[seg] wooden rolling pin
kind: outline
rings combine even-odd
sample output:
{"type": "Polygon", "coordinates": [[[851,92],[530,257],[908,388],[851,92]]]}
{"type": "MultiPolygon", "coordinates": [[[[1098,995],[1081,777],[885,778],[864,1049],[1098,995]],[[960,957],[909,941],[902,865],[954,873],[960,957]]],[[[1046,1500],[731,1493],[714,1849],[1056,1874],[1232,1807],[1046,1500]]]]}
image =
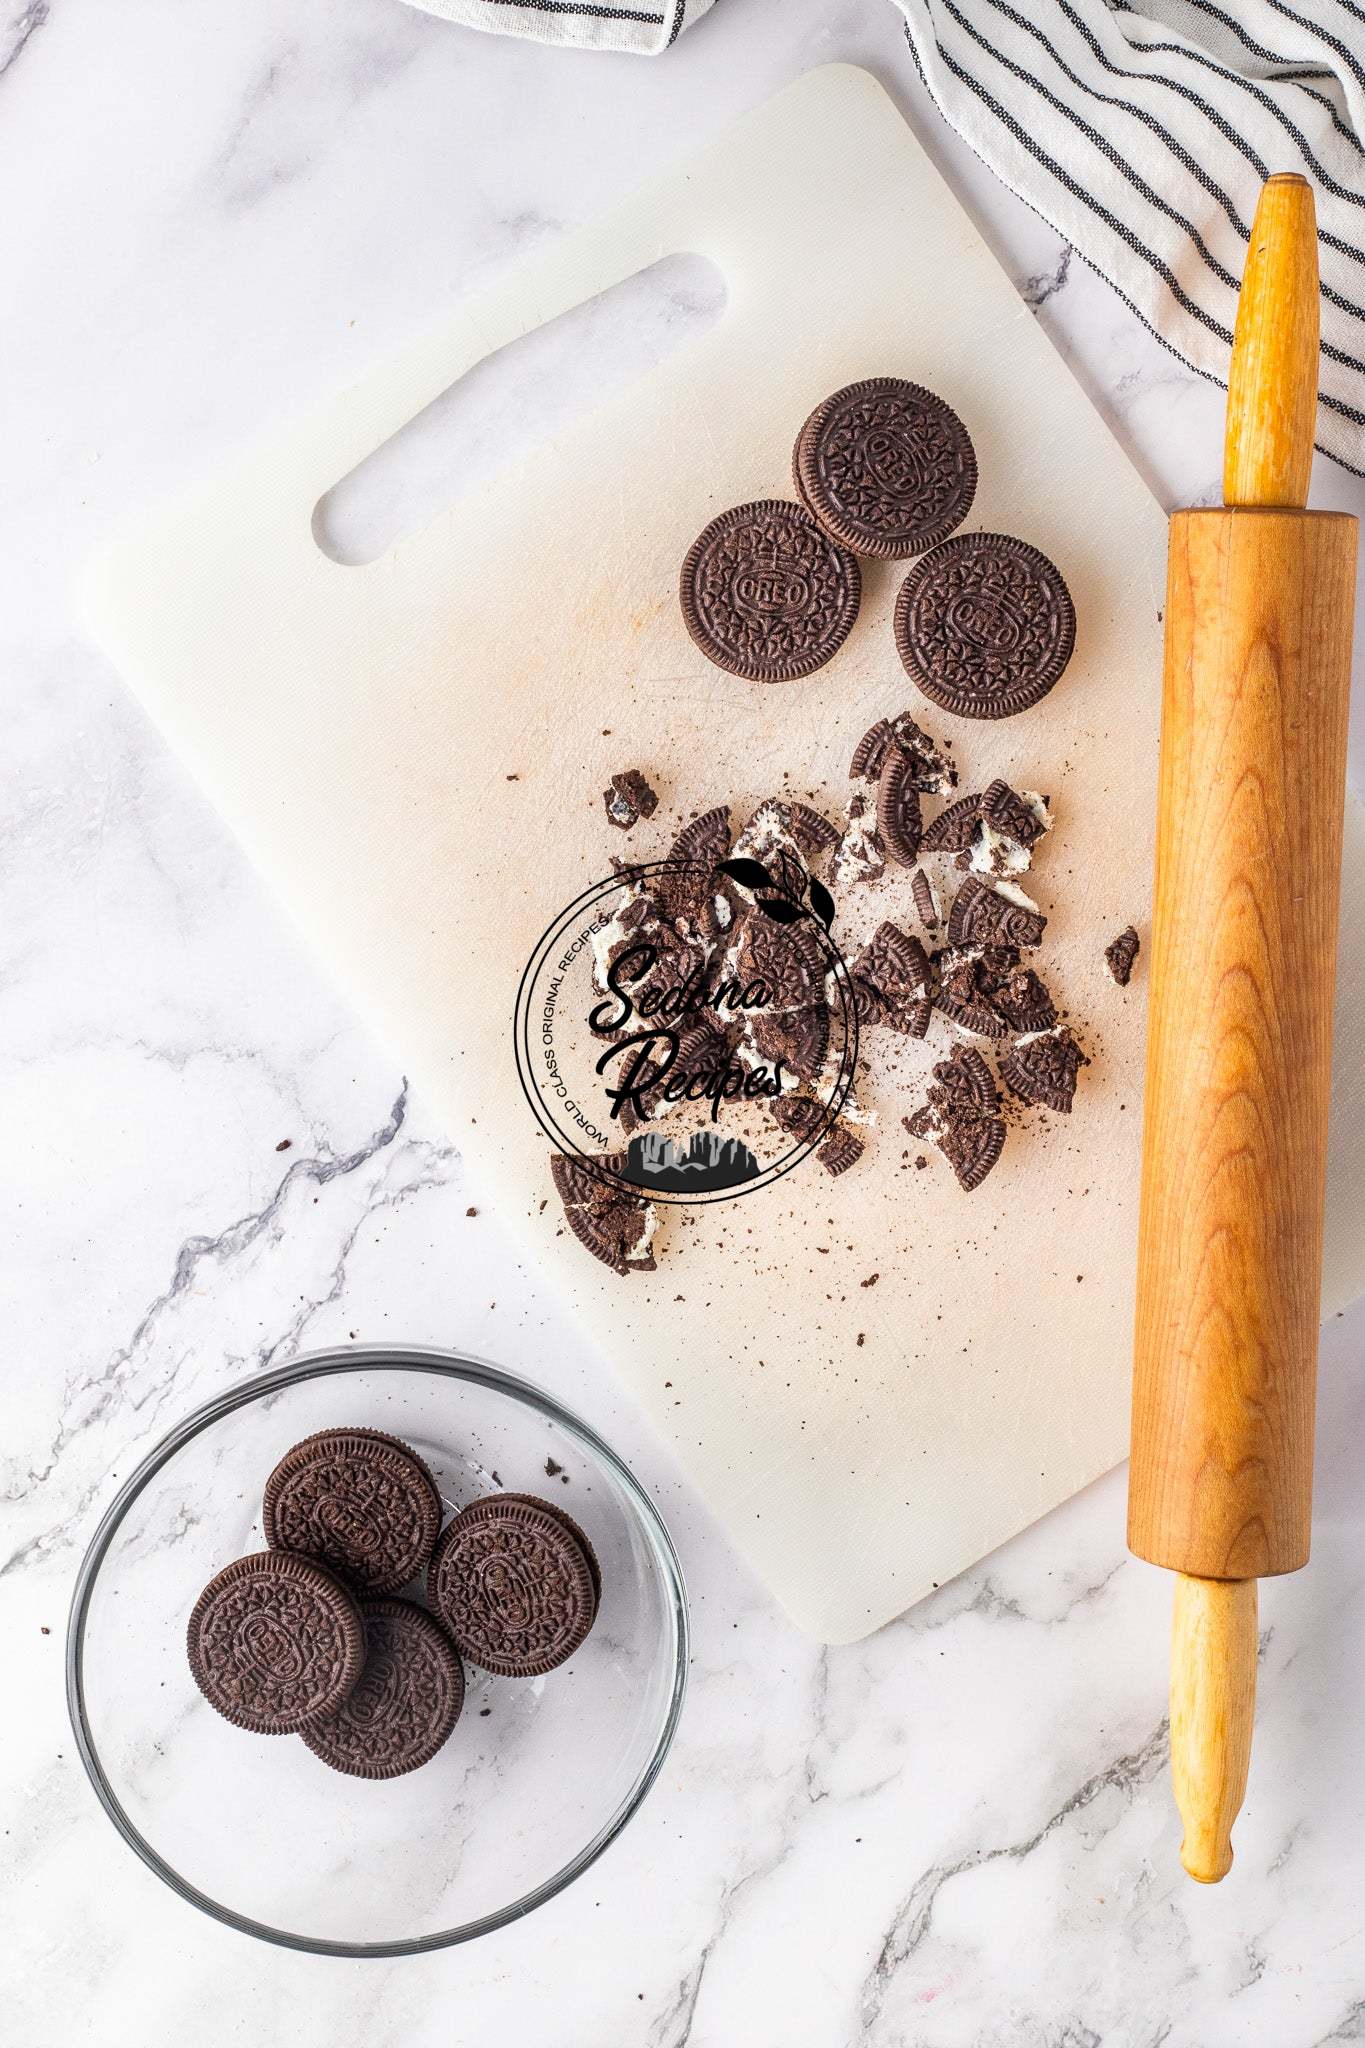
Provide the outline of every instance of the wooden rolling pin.
{"type": "Polygon", "coordinates": [[[1218,1881],[1233,1861],[1229,1835],[1246,1787],[1255,1690],[1258,1578],[1296,1570],[1307,1560],[1332,1021],[1357,533],[1352,517],[1307,511],[1319,361],[1317,247],[1312,189],[1300,176],[1280,175],[1264,185],[1253,228],[1237,315],[1227,410],[1223,508],[1176,512],[1170,534],[1138,1278],[1128,1537],[1135,1554],[1177,1572],[1170,1700],[1172,1779],[1185,1830],[1181,1861],[1200,1882],[1218,1881]]]}

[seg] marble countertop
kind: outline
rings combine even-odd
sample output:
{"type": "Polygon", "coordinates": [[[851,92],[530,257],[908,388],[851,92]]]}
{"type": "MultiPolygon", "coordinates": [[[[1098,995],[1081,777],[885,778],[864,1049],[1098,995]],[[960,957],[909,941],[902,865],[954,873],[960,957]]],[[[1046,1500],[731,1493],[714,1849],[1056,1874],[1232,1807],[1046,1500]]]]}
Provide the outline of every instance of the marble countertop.
{"type": "MultiPolygon", "coordinates": [[[[1303,1575],[1263,1587],[1262,1715],[1233,1876],[1206,1893],[1182,1877],[1164,1763],[1166,1578],[1125,1556],[1122,1473],[1105,1480],[869,1642],[826,1651],[796,1635],[739,1565],[589,1344],[529,1270],[444,1134],[348,1012],[79,624],[77,572],[117,516],[212,468],[269,422],[362,369],[504,263],[583,219],[813,63],[860,60],[885,82],[1164,503],[1214,496],[1223,399],[1162,350],[1116,297],[954,141],[919,87],[894,8],[877,0],[726,0],[662,61],[588,57],[472,35],[387,0],[253,0],[209,11],[152,0],[12,0],[0,5],[0,157],[6,206],[3,549],[5,702],[0,1108],[6,1140],[3,1288],[8,1344],[0,1598],[8,1665],[4,1784],[4,2004],[25,2047],[287,2041],[291,2048],[397,2048],[493,2038],[556,2048],[976,2048],[1212,2048],[1249,2042],[1291,2048],[1364,2039],[1365,1575],[1359,1309],[1330,1325],[1323,1349],[1315,1558],[1303,1575]],[[626,1454],[673,1528],[691,1585],[695,1635],[690,1701],[663,1779],[626,1835],[576,1887],[520,1925],[461,1950],[387,1964],[325,1961],[258,1947],[180,1904],[115,1839],[77,1761],[63,1706],[63,1635],[72,1576],[96,1515],[133,1457],[207,1394],[304,1346],[399,1339],[473,1350],[549,1384],[626,1454]]],[[[1320,464],[1317,503],[1365,510],[1365,484],[1320,464]]]]}

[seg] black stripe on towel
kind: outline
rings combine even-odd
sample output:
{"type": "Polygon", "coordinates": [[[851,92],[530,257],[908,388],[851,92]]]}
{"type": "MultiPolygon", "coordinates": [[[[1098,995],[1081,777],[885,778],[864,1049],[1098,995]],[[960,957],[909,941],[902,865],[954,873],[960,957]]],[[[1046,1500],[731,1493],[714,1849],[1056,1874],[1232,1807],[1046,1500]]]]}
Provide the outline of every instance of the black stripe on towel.
{"type": "Polygon", "coordinates": [[[606,20],[633,21],[661,27],[665,18],[661,13],[644,12],[632,9],[586,4],[586,0],[487,0],[487,4],[514,6],[552,14],[571,15],[606,20]]]}

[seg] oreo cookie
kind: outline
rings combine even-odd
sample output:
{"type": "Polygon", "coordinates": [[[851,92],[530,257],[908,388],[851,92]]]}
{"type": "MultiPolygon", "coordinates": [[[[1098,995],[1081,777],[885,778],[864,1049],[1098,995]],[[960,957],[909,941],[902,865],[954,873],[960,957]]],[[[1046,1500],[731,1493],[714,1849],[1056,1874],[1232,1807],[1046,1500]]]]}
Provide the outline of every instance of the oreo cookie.
{"type": "Polygon", "coordinates": [[[826,664],[843,644],[858,614],[862,582],[856,558],[827,534],[800,503],[768,499],[732,508],[711,521],[689,550],[680,574],[679,597],[685,625],[692,639],[711,662],[730,673],[752,681],[773,682],[802,678],[826,664]]]}
{"type": "Polygon", "coordinates": [[[931,548],[955,530],[969,513],[977,482],[977,463],[968,430],[944,400],[922,387],[899,378],[883,377],[856,382],[832,394],[813,411],[800,432],[794,452],[793,473],[798,493],[822,526],[849,550],[884,559],[904,558],[931,548]]]}
{"type": "MultiPolygon", "coordinates": [[[[551,1154],[551,1175],[570,1229],[592,1255],[620,1276],[656,1270],[651,1246],[655,1217],[654,1206],[642,1196],[633,1196],[614,1178],[603,1178],[591,1172],[587,1166],[565,1154],[551,1154]]],[[[605,1172],[614,1176],[625,1170],[626,1154],[605,1155],[602,1162],[605,1172]]]]}
{"type": "Polygon", "coordinates": [[[332,1712],[345,1700],[361,1675],[365,1656],[364,1628],[357,1604],[345,1587],[318,1563],[297,1554],[272,1549],[238,1559],[220,1571],[199,1596],[187,1625],[187,1654],[198,1689],[219,1714],[238,1727],[260,1734],[292,1734],[332,1712]]]}
{"type": "Polygon", "coordinates": [[[399,1440],[368,1428],[339,1428],[319,1432],[292,1447],[277,1464],[266,1483],[262,1509],[263,1530],[270,1550],[298,1553],[318,1561],[362,1592],[376,1596],[395,1592],[425,1570],[441,1526],[442,1502],[433,1476],[417,1454],[399,1440]]]}
{"type": "Polygon", "coordinates": [[[1042,913],[1001,893],[977,876],[969,874],[963,882],[953,903],[947,926],[947,939],[954,947],[989,946],[1037,947],[1041,942],[1048,921],[1042,913]]]}
{"type": "Polygon", "coordinates": [[[1059,570],[1038,549],[1011,536],[974,532],[945,541],[912,569],[899,592],[894,617],[895,642],[906,672],[928,698],[942,709],[966,718],[997,719],[1015,715],[1037,704],[1059,680],[1074,651],[1075,609],[1059,570]]]}
{"type": "Polygon", "coordinates": [[[1063,1114],[1071,1113],[1079,1069],[1090,1062],[1071,1033],[1061,1027],[1019,1040],[999,1061],[999,1072],[1014,1094],[1024,1101],[1063,1114]]]}
{"type": "Polygon", "coordinates": [[[428,1572],[428,1597],[465,1657],[482,1669],[502,1677],[542,1676],[565,1662],[583,1644],[597,1615],[598,1591],[591,1554],[561,1512],[527,1496],[494,1495],[475,1502],[455,1517],[443,1534],[428,1572]]]}
{"type": "Polygon", "coordinates": [[[362,1779],[385,1780],[409,1773],[429,1761],[445,1743],[460,1717],[465,1695],[464,1672],[458,1653],[440,1625],[424,1610],[406,1601],[383,1599],[361,1602],[365,1647],[364,1664],[356,1684],[342,1703],[301,1731],[302,1739],[315,1756],[335,1771],[362,1779]]]}

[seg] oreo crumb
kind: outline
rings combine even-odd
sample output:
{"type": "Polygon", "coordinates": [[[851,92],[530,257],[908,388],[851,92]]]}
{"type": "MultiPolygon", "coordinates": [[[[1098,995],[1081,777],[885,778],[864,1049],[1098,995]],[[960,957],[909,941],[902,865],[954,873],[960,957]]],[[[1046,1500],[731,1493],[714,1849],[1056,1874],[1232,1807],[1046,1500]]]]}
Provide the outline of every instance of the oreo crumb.
{"type": "Polygon", "coordinates": [[[1128,987],[1140,947],[1140,940],[1136,929],[1130,925],[1106,947],[1104,957],[1109,971],[1115,983],[1121,987],[1128,987]]]}
{"type": "Polygon", "coordinates": [[[613,776],[603,796],[608,821],[620,830],[629,831],[641,820],[650,818],[658,806],[658,796],[639,769],[629,769],[613,776]]]}

